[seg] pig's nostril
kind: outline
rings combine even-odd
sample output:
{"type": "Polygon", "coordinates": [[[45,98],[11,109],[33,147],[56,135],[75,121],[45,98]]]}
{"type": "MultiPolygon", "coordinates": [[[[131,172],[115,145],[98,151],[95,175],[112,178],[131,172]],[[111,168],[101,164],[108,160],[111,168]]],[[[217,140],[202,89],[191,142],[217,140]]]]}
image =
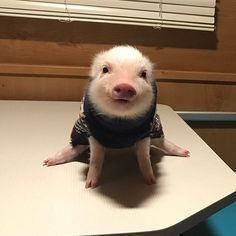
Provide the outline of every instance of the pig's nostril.
{"type": "Polygon", "coordinates": [[[131,89],[130,89],[127,91],[130,96],[134,96],[136,94],[135,90],[131,89]]]}
{"type": "Polygon", "coordinates": [[[121,91],[122,90],[118,87],[117,86],[114,90],[115,92],[120,93],[121,91]]]}
{"type": "Polygon", "coordinates": [[[136,95],[136,91],[131,85],[127,84],[120,84],[116,86],[113,90],[113,96],[114,94],[115,98],[122,99],[128,99],[134,97],[136,95]]]}

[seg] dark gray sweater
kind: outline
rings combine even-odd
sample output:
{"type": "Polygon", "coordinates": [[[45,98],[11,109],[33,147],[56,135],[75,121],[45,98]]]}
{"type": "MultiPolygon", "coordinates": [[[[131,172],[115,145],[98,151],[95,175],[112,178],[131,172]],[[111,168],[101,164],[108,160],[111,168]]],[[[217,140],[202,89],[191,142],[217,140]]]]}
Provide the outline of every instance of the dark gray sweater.
{"type": "Polygon", "coordinates": [[[156,113],[156,101],[157,91],[155,82],[153,82],[154,99],[152,104],[147,112],[142,116],[134,119],[116,118],[111,118],[101,114],[95,109],[88,96],[85,93],[84,102],[84,110],[79,119],[76,121],[71,134],[71,145],[75,146],[79,144],[88,145],[88,137],[92,135],[97,141],[105,147],[110,148],[123,148],[128,147],[134,145],[137,141],[146,137],[155,138],[160,138],[163,134],[161,123],[159,117],[156,113]]]}

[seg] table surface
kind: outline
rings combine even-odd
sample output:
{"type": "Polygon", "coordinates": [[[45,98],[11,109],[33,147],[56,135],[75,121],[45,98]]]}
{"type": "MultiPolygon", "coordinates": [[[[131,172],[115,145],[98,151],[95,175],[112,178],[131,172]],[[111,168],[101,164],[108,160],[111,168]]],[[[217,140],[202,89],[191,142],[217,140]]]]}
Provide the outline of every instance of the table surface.
{"type": "Polygon", "coordinates": [[[0,101],[0,184],[1,188],[0,203],[0,220],[1,224],[0,235],[9,236],[21,235],[28,236],[36,235],[53,236],[66,236],[135,233],[143,232],[156,235],[172,235],[182,232],[235,200],[236,175],[214,152],[170,107],[163,105],[158,105],[158,110],[167,139],[190,150],[191,157],[185,158],[164,155],[153,147],[151,151],[153,167],[157,177],[157,184],[149,186],[144,184],[138,168],[133,149],[108,150],[103,170],[102,185],[95,189],[85,189],[85,180],[88,167],[87,160],[88,154],[77,160],[66,164],[49,167],[42,166],[43,160],[68,144],[71,130],[78,114],[79,102],[56,102],[0,101]]]}

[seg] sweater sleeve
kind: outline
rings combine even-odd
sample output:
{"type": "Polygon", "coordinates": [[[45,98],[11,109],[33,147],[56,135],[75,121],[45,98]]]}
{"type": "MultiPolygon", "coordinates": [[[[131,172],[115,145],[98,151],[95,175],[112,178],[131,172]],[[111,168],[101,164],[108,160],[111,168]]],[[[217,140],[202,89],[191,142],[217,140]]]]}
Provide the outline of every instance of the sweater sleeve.
{"type": "Polygon", "coordinates": [[[154,116],[153,121],[151,125],[150,138],[154,139],[155,138],[160,138],[165,135],[164,134],[162,127],[162,126],[159,115],[156,113],[154,116]]]}
{"type": "Polygon", "coordinates": [[[86,123],[85,119],[85,115],[83,109],[83,101],[81,104],[79,117],[76,121],[73,127],[70,138],[70,143],[72,146],[81,145],[89,145],[88,138],[90,135],[89,130],[86,123]]]}

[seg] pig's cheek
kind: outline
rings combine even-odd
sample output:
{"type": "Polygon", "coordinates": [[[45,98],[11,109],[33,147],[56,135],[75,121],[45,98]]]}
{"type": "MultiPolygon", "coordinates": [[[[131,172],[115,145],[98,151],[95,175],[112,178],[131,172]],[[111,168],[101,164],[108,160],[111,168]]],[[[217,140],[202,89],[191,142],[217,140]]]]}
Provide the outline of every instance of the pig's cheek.
{"type": "Polygon", "coordinates": [[[111,98],[112,96],[112,88],[113,88],[111,84],[107,81],[104,85],[102,91],[103,95],[105,95],[107,97],[111,98]]]}
{"type": "Polygon", "coordinates": [[[141,85],[140,83],[139,89],[138,87],[139,92],[142,96],[143,97],[152,97],[153,93],[153,91],[151,87],[148,83],[145,82],[147,81],[143,81],[141,85]]]}

